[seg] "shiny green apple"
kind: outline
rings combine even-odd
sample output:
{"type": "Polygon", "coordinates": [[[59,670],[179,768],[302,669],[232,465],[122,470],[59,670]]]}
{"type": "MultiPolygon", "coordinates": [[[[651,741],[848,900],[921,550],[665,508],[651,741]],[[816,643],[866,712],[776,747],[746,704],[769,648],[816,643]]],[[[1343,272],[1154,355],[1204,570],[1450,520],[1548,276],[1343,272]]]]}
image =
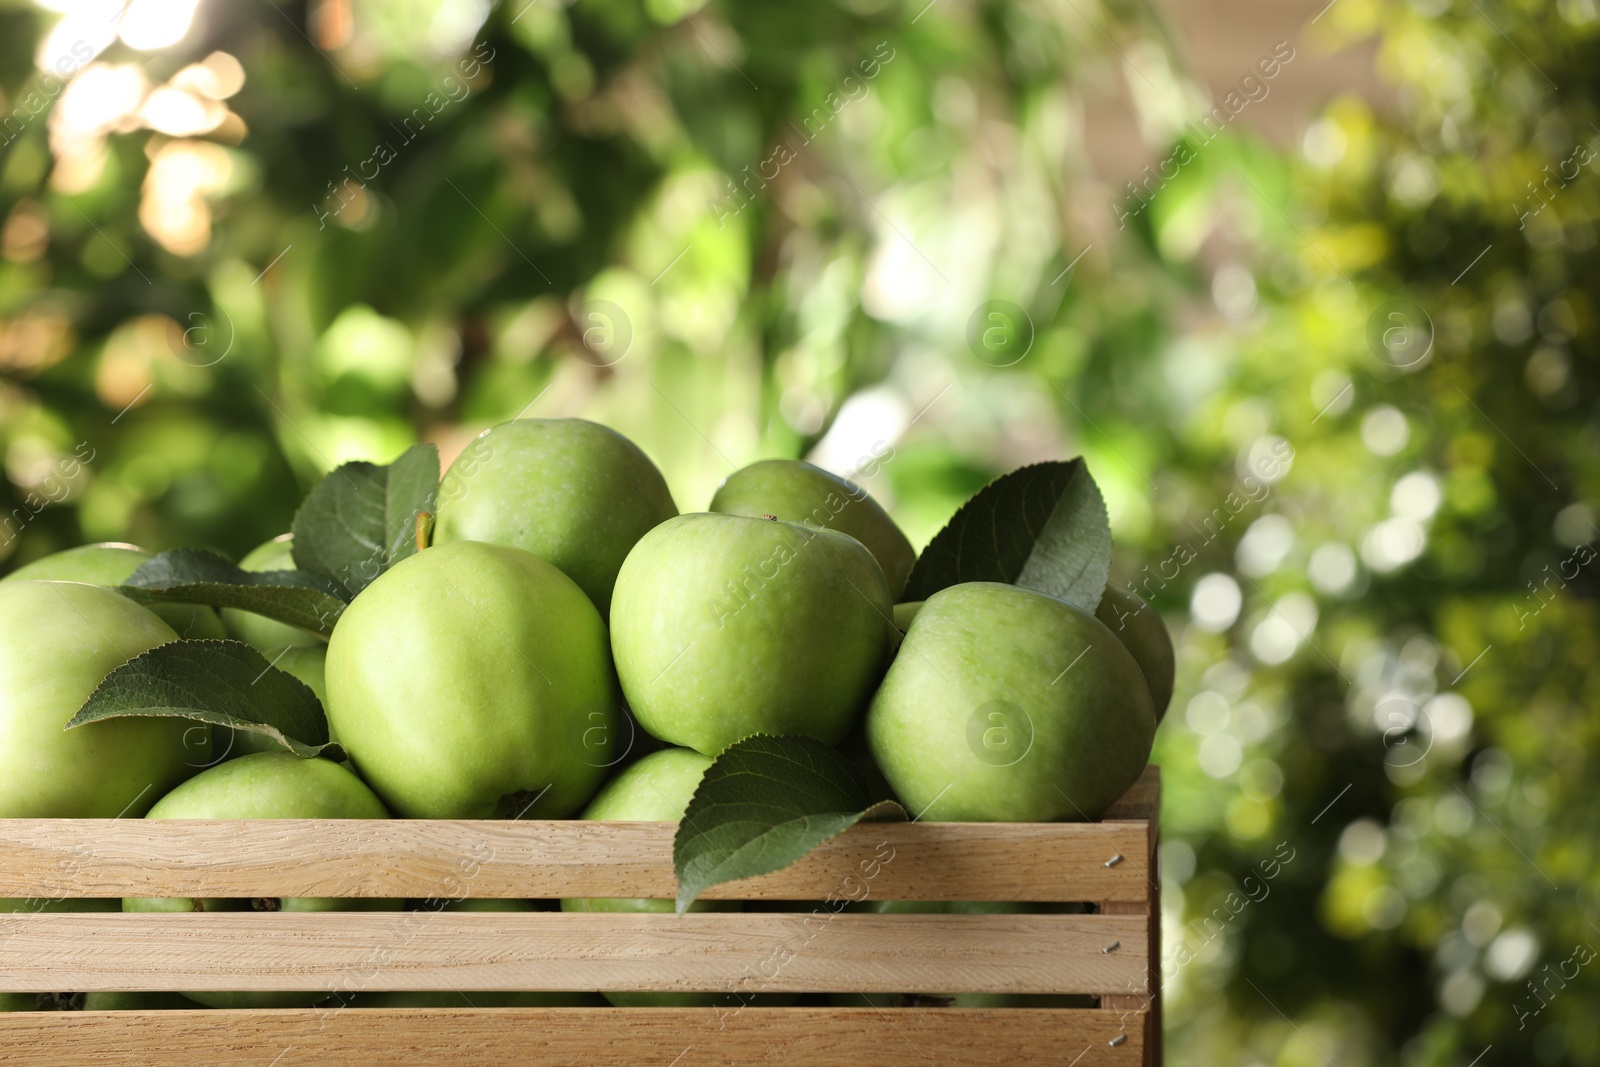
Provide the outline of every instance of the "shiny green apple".
{"type": "Polygon", "coordinates": [[[68,581],[105,586],[118,586],[152,556],[132,543],[105,542],[74,547],[42,557],[16,569],[5,579],[68,581]]]}
{"type": "Polygon", "coordinates": [[[913,814],[931,821],[1035,821],[1096,819],[1136,781],[1148,760],[1156,724],[1148,687],[1136,661],[1114,634],[1093,616],[1060,599],[1010,584],[970,583],[948,587],[930,596],[916,617],[867,714],[866,727],[870,749],[895,792],[913,814]]]}
{"type": "MultiPolygon", "coordinates": [[[[234,608],[223,608],[220,612],[223,625],[228,635],[260,650],[271,660],[286,647],[322,647],[325,643],[321,637],[306,630],[251,612],[234,608]]],[[[284,571],[297,569],[292,554],[292,534],[283,534],[255,548],[239,561],[238,567],[250,572],[284,571]]]]}
{"type": "Polygon", "coordinates": [[[1154,608],[1131,592],[1108,585],[1095,614],[1123,643],[1140,667],[1150,690],[1157,722],[1164,717],[1172,696],[1175,676],[1175,656],[1171,639],[1161,618],[1154,608]]]}
{"type": "Polygon", "coordinates": [[[684,515],[663,523],[643,538],[622,566],[612,606],[612,648],[623,690],[641,727],[657,738],[710,755],[753,733],[802,734],[836,745],[857,720],[882,672],[890,642],[891,602],[881,568],[861,543],[843,534],[781,521],[712,513],[684,515]]]}
{"type": "Polygon", "coordinates": [[[605,624],[583,591],[556,567],[521,549],[468,541],[436,545],[399,562],[360,593],[340,617],[328,646],[326,671],[328,721],[360,773],[398,815],[424,818],[563,817],[589,800],[613,762],[621,719],[605,624]]]}
{"type": "Polygon", "coordinates": [[[441,481],[433,540],[436,545],[468,539],[521,548],[555,565],[578,584],[606,618],[619,568],[633,545],[653,527],[678,513],[664,479],[645,453],[625,437],[600,424],[578,419],[518,419],[490,429],[473,441],[452,464],[441,481]]]}
{"type": "MultiPolygon", "coordinates": [[[[68,581],[111,587],[121,585],[144,563],[152,558],[151,554],[131,544],[108,542],[75,547],[43,557],[19,568],[4,579],[68,581]]],[[[181,639],[215,639],[227,636],[215,610],[202,605],[160,604],[146,606],[170,625],[181,639]]]]}
{"type": "Polygon", "coordinates": [[[161,795],[198,769],[211,745],[208,729],[183,718],[111,718],[66,731],[65,726],[110,671],[153,647],[176,640],[175,632],[154,614],[111,589],[80,583],[21,580],[0,583],[0,818],[113,817],[141,815],[161,795]]]}
{"type": "Polygon", "coordinates": [[[885,573],[892,599],[899,597],[916,559],[910,542],[885,511],[864,489],[852,482],[804,461],[782,459],[758,461],[730,475],[716,491],[708,511],[760,518],[768,515],[787,521],[835,530],[857,539],[871,551],[885,573]]]}
{"type": "MultiPolygon", "coordinates": [[[[145,817],[152,819],[387,819],[389,814],[377,796],[349,770],[326,759],[302,759],[288,752],[251,754],[207,769],[163,796],[145,817]]],[[[279,898],[251,900],[208,898],[125,898],[123,911],[196,912],[253,910],[258,911],[314,912],[349,910],[400,910],[403,900],[379,898],[279,898]]],[[[211,1007],[306,1007],[332,995],[325,991],[240,992],[187,990],[183,995],[211,1007]]]]}

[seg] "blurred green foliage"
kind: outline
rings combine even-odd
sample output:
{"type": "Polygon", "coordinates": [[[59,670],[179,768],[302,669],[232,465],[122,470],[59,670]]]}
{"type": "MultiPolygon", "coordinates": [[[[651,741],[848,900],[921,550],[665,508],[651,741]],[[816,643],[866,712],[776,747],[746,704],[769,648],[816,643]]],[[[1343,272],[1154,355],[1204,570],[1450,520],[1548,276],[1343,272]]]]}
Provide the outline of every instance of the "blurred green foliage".
{"type": "Polygon", "coordinates": [[[212,546],[235,557],[284,529],[317,474],[351,457],[387,461],[416,440],[438,441],[447,460],[485,426],[523,414],[596,417],[633,437],[659,462],[683,510],[703,508],[721,477],[755,457],[808,454],[842,473],[885,453],[871,487],[921,545],[975,487],[1016,464],[1082,452],[1106,493],[1120,550],[1115,577],[1153,596],[1177,638],[1179,687],[1157,745],[1167,787],[1163,855],[1169,1061],[1175,1064],[1600,1064],[1600,966],[1572,962],[1600,943],[1596,817],[1600,640],[1591,542],[1600,490],[1596,354],[1596,3],[1338,0],[1296,46],[1321,50],[1372,39],[1396,105],[1379,115],[1354,96],[1331,100],[1291,151],[1183,126],[1203,112],[1155,17],[1139,5],[1037,2],[786,5],[683,1],[318,0],[310,5],[203,5],[179,44],[142,52],[117,43],[64,86],[34,62],[105,37],[107,12],[80,4],[62,32],[53,13],[15,0],[0,5],[0,502],[8,566],[87,539],[212,546]],[[1085,102],[1128,65],[1151,87],[1140,119],[1186,161],[1121,230],[1091,191],[1082,138],[1085,102]]]}

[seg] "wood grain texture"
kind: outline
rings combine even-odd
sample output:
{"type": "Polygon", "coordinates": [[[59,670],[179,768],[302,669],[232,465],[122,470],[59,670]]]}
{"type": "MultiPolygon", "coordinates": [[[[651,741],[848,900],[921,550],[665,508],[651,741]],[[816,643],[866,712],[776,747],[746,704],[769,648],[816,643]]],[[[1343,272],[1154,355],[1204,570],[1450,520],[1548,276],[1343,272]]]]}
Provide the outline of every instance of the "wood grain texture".
{"type": "Polygon", "coordinates": [[[1146,923],[1142,916],[1068,915],[911,915],[772,913],[611,914],[595,913],[279,913],[35,913],[0,917],[0,989],[23,992],[125,990],[707,990],[726,991],[1095,993],[1127,989],[1143,993],[1147,970],[1146,923]]]}
{"type": "Polygon", "coordinates": [[[215,1067],[220,1063],[281,1067],[423,1067],[575,1067],[930,1067],[1134,1067],[1144,1062],[1143,1036],[1138,1028],[1125,1029],[1116,1013],[1090,1010],[992,1009],[751,1008],[723,1014],[711,1009],[578,1009],[435,1009],[46,1013],[0,1013],[0,1065],[7,1067],[61,1067],[89,1063],[104,1067],[215,1067]]]}
{"type": "MultiPolygon", "coordinates": [[[[443,898],[675,897],[676,883],[671,857],[674,823],[369,820],[0,820],[0,897],[249,897],[328,896],[443,898]]],[[[1148,902],[1148,832],[1142,823],[1042,823],[878,823],[857,825],[785,871],[710,888],[703,897],[778,900],[860,896],[858,886],[867,883],[873,899],[1148,902]],[[1104,866],[1116,854],[1125,860],[1104,866]]]]}

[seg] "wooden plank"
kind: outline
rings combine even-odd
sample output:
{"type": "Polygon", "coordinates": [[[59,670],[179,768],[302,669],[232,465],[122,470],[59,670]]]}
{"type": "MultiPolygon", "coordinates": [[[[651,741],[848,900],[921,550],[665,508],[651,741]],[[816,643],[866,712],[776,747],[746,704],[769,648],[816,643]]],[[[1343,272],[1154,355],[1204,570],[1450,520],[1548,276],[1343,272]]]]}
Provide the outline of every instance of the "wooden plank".
{"type": "Polygon", "coordinates": [[[1139,1016],[1146,1033],[1146,1067],[1158,1067],[1162,1062],[1162,1026],[1160,912],[1160,883],[1156,849],[1159,832],[1160,786],[1157,768],[1149,766],[1138,784],[1119,804],[1121,810],[1107,815],[1106,819],[1128,818],[1145,827],[1148,834],[1145,859],[1149,876],[1150,904],[1139,905],[1121,900],[1101,901],[1100,912],[1106,915],[1144,915],[1146,926],[1147,976],[1144,991],[1122,990],[1111,992],[1101,998],[1102,1008],[1120,1013],[1126,1017],[1139,1016]]]}
{"type": "Polygon", "coordinates": [[[99,1067],[200,1067],[244,1063],[290,1067],[369,1067],[381,1065],[460,1067],[641,1067],[929,1067],[1133,1067],[1144,1062],[1142,1035],[1107,1011],[1054,1009],[993,1009],[749,1008],[732,1015],[708,1009],[440,1009],[118,1012],[0,1013],[0,1065],[7,1067],[58,1067],[92,1062],[99,1067]]]}
{"type": "Polygon", "coordinates": [[[32,913],[0,917],[0,989],[23,992],[127,990],[709,990],[743,992],[925,992],[1088,993],[1112,990],[1146,991],[1146,918],[1097,915],[918,915],[837,914],[823,913],[719,913],[663,914],[411,912],[255,913],[32,913]]]}
{"type": "MultiPolygon", "coordinates": [[[[363,820],[0,820],[0,898],[329,896],[439,898],[675,897],[676,883],[671,857],[674,823],[363,820]]],[[[1138,824],[873,823],[856,826],[790,868],[764,877],[712,887],[705,897],[774,900],[852,899],[1056,901],[1149,900],[1144,828],[1138,824]],[[1120,853],[1126,860],[1107,867],[1106,860],[1120,853]]]]}

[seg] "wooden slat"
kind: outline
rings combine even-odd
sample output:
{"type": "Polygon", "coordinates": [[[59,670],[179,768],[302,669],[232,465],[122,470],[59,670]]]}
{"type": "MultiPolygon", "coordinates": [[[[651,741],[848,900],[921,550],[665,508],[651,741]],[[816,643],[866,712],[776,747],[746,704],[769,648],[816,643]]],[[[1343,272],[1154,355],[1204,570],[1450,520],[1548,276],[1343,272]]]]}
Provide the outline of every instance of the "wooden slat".
{"type": "Polygon", "coordinates": [[[767,913],[616,914],[556,913],[223,913],[33,913],[0,917],[0,989],[23,992],[130,990],[650,990],[1053,993],[1144,992],[1147,972],[1146,919],[1100,915],[914,915],[767,913]]]}
{"type": "Polygon", "coordinates": [[[1133,1067],[1145,1061],[1140,1028],[1124,1028],[1116,1013],[1090,1010],[994,1009],[749,1008],[734,1014],[705,1009],[578,1009],[407,1009],[319,1011],[64,1012],[0,1014],[0,1066],[39,1067],[92,1063],[100,1067],[203,1067],[245,1063],[283,1067],[420,1067],[424,1065],[490,1067],[829,1067],[1064,1067],[1133,1067]]]}
{"type": "MultiPolygon", "coordinates": [[[[542,898],[675,896],[671,823],[366,820],[149,821],[143,820],[0,820],[0,897],[275,897],[294,896],[542,898]]],[[[911,900],[1148,901],[1148,829],[1137,822],[1032,824],[924,823],[858,825],[783,872],[713,887],[704,897],[785,900],[836,897],[911,900]],[[1105,865],[1116,854],[1125,861],[1105,865]]]]}

